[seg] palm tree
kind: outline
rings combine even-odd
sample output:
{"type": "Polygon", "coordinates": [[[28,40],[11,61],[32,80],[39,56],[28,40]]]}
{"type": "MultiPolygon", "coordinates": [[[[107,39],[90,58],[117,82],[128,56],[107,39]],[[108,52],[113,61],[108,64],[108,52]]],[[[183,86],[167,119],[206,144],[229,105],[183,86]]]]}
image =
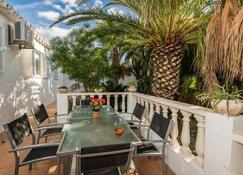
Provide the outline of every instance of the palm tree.
{"type": "Polygon", "coordinates": [[[218,79],[219,76],[228,82],[232,83],[236,79],[243,80],[243,0],[227,0],[222,1],[218,0],[215,10],[214,14],[211,19],[207,28],[205,44],[205,56],[203,60],[202,72],[206,81],[206,87],[210,90],[218,87],[213,86],[219,84],[218,79]]]}
{"type": "Polygon", "coordinates": [[[174,95],[178,88],[180,73],[181,63],[184,53],[185,45],[189,43],[196,43],[201,33],[202,27],[206,26],[210,17],[213,3],[213,0],[111,0],[104,8],[100,7],[92,7],[80,10],[72,14],[61,17],[53,25],[65,20],[66,24],[70,25],[86,21],[93,21],[95,20],[104,21],[110,24],[112,29],[105,28],[107,30],[120,31],[124,36],[124,38],[129,45],[135,48],[143,46],[147,48],[152,48],[153,52],[151,62],[153,66],[153,75],[152,92],[154,95],[170,99],[174,99],[174,95]],[[121,11],[112,11],[108,9],[113,6],[121,11]]]}

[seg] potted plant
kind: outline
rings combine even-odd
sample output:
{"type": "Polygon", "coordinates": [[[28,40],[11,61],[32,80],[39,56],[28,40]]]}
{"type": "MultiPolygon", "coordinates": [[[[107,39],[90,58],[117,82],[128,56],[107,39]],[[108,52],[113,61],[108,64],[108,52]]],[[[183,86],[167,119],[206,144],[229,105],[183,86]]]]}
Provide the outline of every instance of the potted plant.
{"type": "Polygon", "coordinates": [[[234,115],[238,115],[243,112],[243,100],[242,93],[243,95],[243,90],[231,90],[226,86],[219,86],[218,84],[218,89],[213,91],[207,92],[202,93],[197,95],[196,98],[200,100],[203,103],[207,103],[207,106],[211,105],[214,110],[219,113],[223,114],[234,115]]]}
{"type": "Polygon", "coordinates": [[[136,80],[132,80],[128,82],[128,91],[131,92],[136,92],[137,91],[137,87],[136,80]]]}
{"type": "Polygon", "coordinates": [[[107,101],[103,98],[100,99],[96,98],[91,98],[90,105],[92,112],[93,118],[97,119],[100,115],[100,109],[101,111],[102,105],[104,105],[106,102],[107,101]]]}
{"type": "Polygon", "coordinates": [[[58,92],[61,93],[67,93],[68,91],[68,87],[64,86],[60,86],[59,88],[58,86],[58,92]]]}

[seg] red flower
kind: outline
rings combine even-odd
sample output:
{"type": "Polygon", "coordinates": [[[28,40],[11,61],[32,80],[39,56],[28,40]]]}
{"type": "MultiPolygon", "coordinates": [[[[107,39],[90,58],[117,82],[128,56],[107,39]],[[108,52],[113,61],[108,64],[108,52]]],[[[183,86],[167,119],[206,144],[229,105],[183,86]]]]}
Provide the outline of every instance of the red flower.
{"type": "Polygon", "coordinates": [[[102,105],[106,104],[106,101],[103,97],[101,100],[102,105]]]}

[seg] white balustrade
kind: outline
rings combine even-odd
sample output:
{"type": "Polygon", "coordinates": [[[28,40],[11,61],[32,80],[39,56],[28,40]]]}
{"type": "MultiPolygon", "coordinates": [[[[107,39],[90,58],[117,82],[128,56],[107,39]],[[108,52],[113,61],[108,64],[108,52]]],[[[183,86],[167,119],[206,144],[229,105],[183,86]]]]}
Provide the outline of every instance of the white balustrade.
{"type": "Polygon", "coordinates": [[[105,96],[107,97],[107,106],[110,106],[110,95],[105,96]]]}
{"type": "Polygon", "coordinates": [[[193,114],[183,111],[181,111],[181,112],[183,116],[183,123],[181,136],[182,148],[183,153],[189,156],[191,156],[191,152],[189,148],[190,140],[190,126],[189,124],[190,120],[190,116],[193,114]]]}
{"type": "Polygon", "coordinates": [[[122,112],[125,112],[125,106],[126,108],[125,103],[126,94],[122,94],[122,112]]]}
{"type": "Polygon", "coordinates": [[[171,143],[174,148],[175,148],[179,147],[178,138],[177,140],[178,136],[178,132],[179,134],[178,129],[178,119],[177,121],[178,113],[177,115],[178,110],[174,108],[170,108],[172,113],[171,116],[172,114],[173,125],[171,133],[171,143]]]}
{"type": "Polygon", "coordinates": [[[76,105],[76,100],[77,96],[72,96],[72,108],[73,110],[76,105]]]}
{"type": "Polygon", "coordinates": [[[196,141],[196,152],[197,154],[196,161],[200,167],[203,167],[204,163],[204,153],[205,137],[205,119],[204,117],[199,115],[195,115],[195,117],[198,122],[197,126],[198,128],[197,136],[196,141]]]}
{"type": "Polygon", "coordinates": [[[114,103],[114,107],[115,111],[118,111],[118,95],[114,95],[115,100],[114,103]]]}
{"type": "Polygon", "coordinates": [[[149,107],[150,111],[149,109],[150,122],[151,121],[154,113],[154,106],[153,102],[150,102],[149,107]]]}
{"type": "Polygon", "coordinates": [[[162,109],[163,117],[168,118],[168,107],[166,105],[162,105],[162,109]]]}
{"type": "Polygon", "coordinates": [[[155,106],[155,110],[159,115],[160,113],[160,104],[156,103],[155,104],[156,108],[155,106]]]}

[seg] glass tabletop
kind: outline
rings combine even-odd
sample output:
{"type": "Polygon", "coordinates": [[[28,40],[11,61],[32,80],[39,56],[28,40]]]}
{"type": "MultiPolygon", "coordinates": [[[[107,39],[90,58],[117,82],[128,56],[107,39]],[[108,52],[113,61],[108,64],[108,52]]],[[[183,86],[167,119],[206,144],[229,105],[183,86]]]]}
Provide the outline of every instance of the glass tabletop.
{"type": "Polygon", "coordinates": [[[62,140],[57,152],[58,155],[63,155],[73,154],[76,150],[78,148],[86,147],[107,145],[114,144],[120,144],[125,143],[138,142],[139,140],[130,128],[127,122],[124,120],[112,109],[107,110],[107,106],[102,108],[100,117],[97,119],[92,119],[92,112],[89,107],[85,107],[76,107],[72,112],[69,118],[67,123],[64,127],[64,132],[62,140]],[[124,133],[120,136],[117,136],[113,130],[118,127],[122,127],[124,129],[124,133]]]}

